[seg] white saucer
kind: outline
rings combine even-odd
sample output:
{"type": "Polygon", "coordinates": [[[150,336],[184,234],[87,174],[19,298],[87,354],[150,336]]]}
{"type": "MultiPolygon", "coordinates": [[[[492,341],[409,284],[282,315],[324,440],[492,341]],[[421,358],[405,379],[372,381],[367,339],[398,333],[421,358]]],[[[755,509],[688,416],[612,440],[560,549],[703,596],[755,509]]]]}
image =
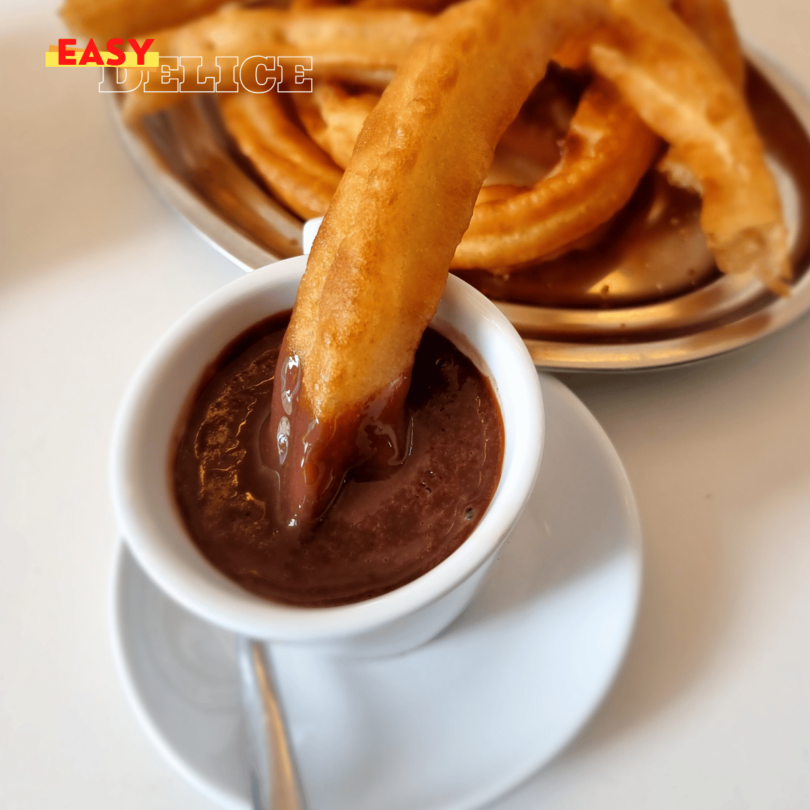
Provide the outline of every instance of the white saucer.
{"type": "MultiPolygon", "coordinates": [[[[287,648],[275,648],[274,657],[310,807],[315,810],[460,810],[484,804],[518,784],[558,753],[583,726],[607,692],[628,646],[638,605],[641,577],[641,535],[634,497],[618,457],[601,427],[574,395],[553,378],[541,375],[547,418],[546,450],[534,496],[490,579],[469,609],[440,638],[405,656],[373,660],[331,659],[287,648]]],[[[248,810],[247,776],[242,753],[240,710],[234,638],[183,611],[152,584],[122,545],[116,565],[113,589],[113,626],[119,671],[136,712],[159,750],[199,789],[226,807],[248,810]]]]}

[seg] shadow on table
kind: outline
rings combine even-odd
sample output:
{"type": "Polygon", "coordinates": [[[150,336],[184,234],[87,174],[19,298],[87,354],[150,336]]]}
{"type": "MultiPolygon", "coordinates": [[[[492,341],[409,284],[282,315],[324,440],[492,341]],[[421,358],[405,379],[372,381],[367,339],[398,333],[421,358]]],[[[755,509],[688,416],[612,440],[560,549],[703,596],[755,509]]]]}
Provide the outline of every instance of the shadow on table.
{"type": "MultiPolygon", "coordinates": [[[[786,539],[768,527],[787,505],[800,501],[810,482],[810,432],[805,402],[810,398],[810,378],[795,371],[810,368],[810,319],[806,318],[781,333],[734,353],[689,367],[637,374],[561,375],[603,424],[622,457],[638,499],[644,531],[645,571],[641,606],[634,638],[615,685],[589,725],[548,769],[537,775],[526,788],[535,797],[543,784],[550,786],[603,749],[660,722],[687,706],[691,695],[740,652],[729,648],[743,636],[747,593],[755,589],[763,560],[780,559],[786,539]]],[[[499,810],[525,806],[526,796],[521,790],[497,803],[499,810]]]]}

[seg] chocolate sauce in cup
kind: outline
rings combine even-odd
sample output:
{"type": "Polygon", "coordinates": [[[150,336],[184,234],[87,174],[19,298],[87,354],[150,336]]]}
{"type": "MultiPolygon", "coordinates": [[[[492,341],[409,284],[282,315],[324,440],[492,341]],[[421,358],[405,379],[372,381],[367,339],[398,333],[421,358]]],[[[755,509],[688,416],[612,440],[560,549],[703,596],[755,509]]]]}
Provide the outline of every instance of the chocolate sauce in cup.
{"type": "Polygon", "coordinates": [[[174,459],[174,490],[191,539],[214,566],[250,592],[272,600],[311,607],[346,604],[382,595],[417,578],[446,559],[471,535],[485,513],[499,482],[503,458],[503,427],[499,406],[491,385],[472,360],[436,331],[428,328],[418,349],[405,403],[403,436],[396,441],[385,423],[367,419],[358,439],[363,446],[359,465],[350,470],[325,514],[307,529],[287,523],[280,499],[279,474],[263,451],[273,394],[282,382],[276,370],[286,324],[275,317],[252,327],[225,350],[200,388],[174,459]],[[383,461],[370,470],[366,459],[373,444],[383,444],[383,461]]]}
{"type": "Polygon", "coordinates": [[[111,476],[114,509],[123,537],[144,570],[171,598],[202,618],[239,634],[274,641],[316,646],[319,651],[343,654],[380,655],[402,652],[428,641],[457,617],[474,596],[519,517],[532,491],[541,458],[544,430],[542,400],[536,370],[520,337],[499,310],[466,283],[451,277],[431,328],[474,362],[497,401],[503,425],[503,459],[492,498],[468,537],[433,567],[379,595],[359,594],[359,602],[328,606],[302,606],[260,596],[232,580],[213,565],[192,539],[174,493],[174,459],[183,428],[192,414],[200,381],[229,345],[252,326],[291,309],[307,258],[298,257],[260,269],[231,283],[192,309],[169,331],[144,361],[124,398],[113,437],[111,476]]]}

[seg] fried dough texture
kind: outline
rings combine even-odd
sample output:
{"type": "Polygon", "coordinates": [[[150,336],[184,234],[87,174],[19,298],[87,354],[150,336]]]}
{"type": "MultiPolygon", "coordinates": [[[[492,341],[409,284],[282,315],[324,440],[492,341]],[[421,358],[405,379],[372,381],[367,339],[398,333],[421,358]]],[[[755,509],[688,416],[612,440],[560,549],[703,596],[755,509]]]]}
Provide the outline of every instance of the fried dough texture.
{"type": "MultiPolygon", "coordinates": [[[[746,70],[745,60],[730,11],[725,0],[676,0],[671,6],[676,13],[710,51],[726,74],[740,91],[744,93],[746,70]]],[[[700,183],[677,148],[670,148],[656,166],[672,185],[689,190],[697,194],[703,193],[700,183]]]]}
{"type": "Polygon", "coordinates": [[[363,128],[353,155],[315,241],[288,331],[288,347],[302,359],[304,401],[316,418],[328,418],[357,403],[367,402],[410,368],[421,335],[435,313],[453,253],[469,223],[475,201],[499,138],[545,70],[552,51],[569,34],[596,24],[601,2],[472,0],[437,17],[409,53],[363,128]]]}
{"type": "MultiPolygon", "coordinates": [[[[563,153],[556,166],[533,186],[488,185],[479,193],[472,218],[452,261],[452,268],[483,268],[495,273],[511,273],[521,266],[554,253],[583,238],[614,216],[627,202],[660,149],[660,141],[608,81],[597,79],[585,91],[564,140],[563,153]]],[[[321,171],[324,160],[309,160],[319,170],[309,172],[312,188],[298,186],[305,179],[297,162],[283,159],[286,141],[274,144],[276,120],[252,127],[247,119],[239,128],[233,125],[231,109],[239,105],[254,117],[277,112],[277,107],[247,98],[237,103],[223,101],[223,116],[227,128],[274,193],[295,212],[315,216],[324,215],[338,180],[333,170],[321,171]],[[316,192],[321,205],[312,207],[316,192]]],[[[293,101],[306,133],[340,166],[346,168],[362,127],[380,97],[371,91],[351,95],[335,81],[318,81],[312,94],[300,94],[293,101]]],[[[522,134],[519,118],[506,130],[517,139],[522,134]]],[[[292,121],[286,125],[291,134],[298,128],[292,121]]]]}
{"type": "Polygon", "coordinates": [[[228,0],[141,0],[65,0],[59,12],[68,27],[75,33],[105,41],[114,37],[129,37],[178,25],[213,11],[228,0]]]}
{"type": "Polygon", "coordinates": [[[289,117],[282,100],[276,92],[259,94],[240,92],[221,96],[219,100],[223,123],[243,153],[281,201],[297,214],[305,219],[321,215],[328,208],[343,172],[289,117]]]}
{"type": "Polygon", "coordinates": [[[288,526],[305,526],[322,514],[336,493],[345,474],[355,462],[354,441],[367,414],[380,403],[402,412],[396,393],[407,389],[416,349],[444,290],[452,256],[468,225],[478,193],[490,165],[497,142],[543,74],[552,53],[564,36],[594,27],[602,17],[600,0],[471,0],[436,17],[410,51],[365,124],[312,249],[280,355],[276,378],[283,381],[296,368],[296,409],[291,413],[286,383],[279,384],[270,420],[268,457],[281,459],[281,503],[288,526]]]}
{"type": "MultiPolygon", "coordinates": [[[[471,220],[451,263],[452,268],[483,268],[495,273],[514,271],[515,267],[554,253],[587,235],[615,215],[627,202],[659,151],[660,142],[609,82],[597,78],[585,91],[565,137],[562,158],[550,173],[528,188],[506,185],[488,185],[479,193],[471,220]]],[[[295,100],[304,127],[338,165],[346,166],[362,126],[378,98],[372,93],[351,96],[334,83],[318,83],[313,94],[295,100]]]]}
{"type": "Polygon", "coordinates": [[[593,35],[587,58],[597,73],[612,81],[651,129],[673,146],[700,183],[703,198],[701,225],[719,268],[726,273],[754,272],[775,294],[787,294],[792,273],[788,253],[788,238],[777,187],[765,161],[763,145],[741,92],[696,35],[660,0],[611,0],[612,21],[593,35]]]}
{"type": "Polygon", "coordinates": [[[349,162],[360,132],[368,116],[379,101],[380,94],[368,90],[351,95],[339,82],[324,80],[314,84],[313,92],[308,94],[296,94],[293,99],[299,117],[308,134],[341,168],[345,169],[349,162]]]}
{"type": "MultiPolygon", "coordinates": [[[[504,189],[502,196],[477,204],[470,224],[453,258],[452,267],[489,269],[493,273],[512,273],[515,267],[554,253],[585,236],[608,220],[626,204],[659,151],[660,142],[609,82],[596,78],[584,93],[565,138],[562,158],[552,172],[528,189],[504,189]]],[[[489,195],[496,191],[488,186],[489,195]]]]}

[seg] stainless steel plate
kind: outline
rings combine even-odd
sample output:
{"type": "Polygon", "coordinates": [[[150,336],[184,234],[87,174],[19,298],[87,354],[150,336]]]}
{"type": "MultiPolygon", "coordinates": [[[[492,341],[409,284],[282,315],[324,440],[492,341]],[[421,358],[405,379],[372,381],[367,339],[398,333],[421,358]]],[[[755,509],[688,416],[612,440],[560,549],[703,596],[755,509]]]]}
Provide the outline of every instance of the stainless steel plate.
{"type": "MultiPolygon", "coordinates": [[[[791,234],[796,277],[790,298],[775,297],[753,278],[708,275],[702,285],[662,300],[631,306],[540,306],[496,301],[522,335],[538,367],[572,370],[631,370],[676,365],[711,357],[746,345],[791,323],[810,309],[810,103],[797,86],[764,57],[747,50],[754,80],[781,98],[780,143],[768,138],[769,119],[759,121],[769,148],[769,159],[779,181],[791,234]]],[[[154,115],[133,127],[124,126],[119,113],[119,96],[110,95],[117,127],[128,150],[149,181],[204,238],[246,271],[301,253],[301,220],[273,199],[247,165],[231,148],[209,99],[187,101],[166,112],[154,115]]]]}

